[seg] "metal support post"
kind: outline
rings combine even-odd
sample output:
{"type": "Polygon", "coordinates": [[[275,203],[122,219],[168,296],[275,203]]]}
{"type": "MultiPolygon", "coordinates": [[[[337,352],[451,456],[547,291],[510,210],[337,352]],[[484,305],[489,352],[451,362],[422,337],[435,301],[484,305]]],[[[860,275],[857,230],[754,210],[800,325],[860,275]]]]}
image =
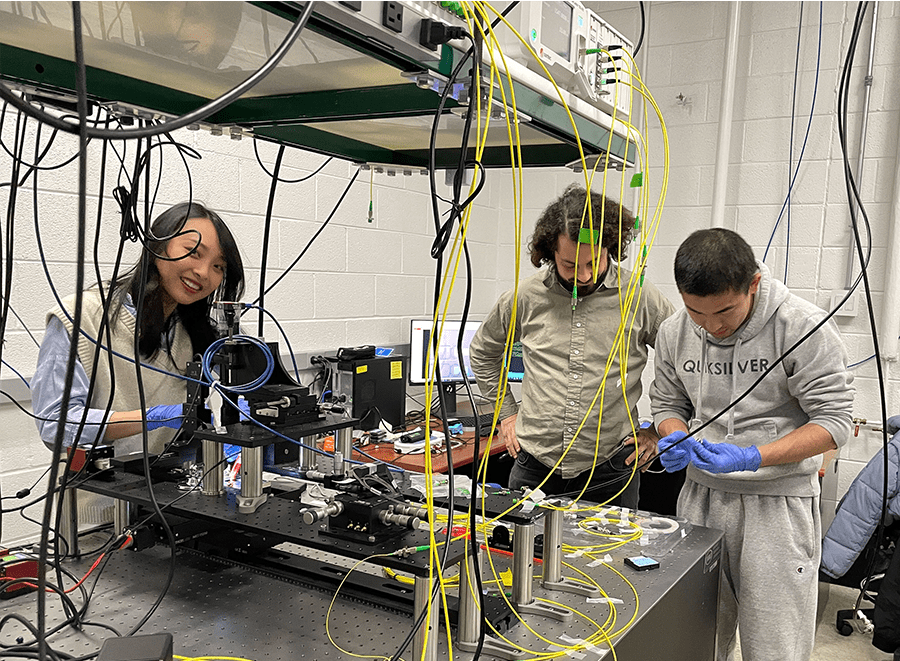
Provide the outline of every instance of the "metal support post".
{"type": "Polygon", "coordinates": [[[130,502],[120,499],[114,499],[114,531],[116,535],[121,535],[131,523],[132,509],[130,502]]]}
{"type": "Polygon", "coordinates": [[[595,587],[587,586],[563,577],[561,573],[562,561],[562,524],[564,514],[562,510],[554,509],[547,509],[544,519],[543,556],[543,570],[542,585],[545,589],[562,591],[576,594],[591,598],[600,597],[600,591],[595,587]]]}
{"type": "Polygon", "coordinates": [[[575,615],[568,609],[536,602],[533,596],[534,562],[534,549],[535,529],[534,522],[524,524],[518,523],[514,525],[512,575],[512,599],[518,613],[532,613],[565,622],[571,621],[575,615]]]}
{"type": "Polygon", "coordinates": [[[208,496],[218,496],[224,493],[224,445],[216,441],[203,439],[202,442],[202,453],[205,473],[202,479],[202,494],[208,496]]]}
{"type": "Polygon", "coordinates": [[[425,577],[415,576],[413,618],[417,619],[431,601],[430,615],[423,622],[415,634],[413,641],[413,649],[412,658],[421,661],[437,661],[437,648],[438,614],[439,609],[436,592],[432,597],[434,580],[425,577]]]}
{"type": "Polygon", "coordinates": [[[242,448],[241,481],[241,494],[236,498],[239,512],[247,514],[255,512],[267,499],[267,495],[262,492],[262,470],[263,464],[262,455],[263,447],[242,448]]]}
{"type": "Polygon", "coordinates": [[[300,437],[303,445],[299,446],[299,451],[298,466],[301,471],[316,470],[317,464],[315,453],[310,448],[316,447],[316,435],[300,437]]]}
{"type": "MultiPolygon", "coordinates": [[[[341,455],[345,464],[352,459],[352,427],[345,427],[336,431],[336,443],[335,448],[341,455]]],[[[344,466],[340,474],[346,474],[346,466],[344,466]]]]}
{"type": "MultiPolygon", "coordinates": [[[[474,577],[476,562],[480,562],[480,553],[476,556],[471,556],[469,547],[464,560],[460,560],[459,577],[457,646],[465,652],[473,652],[477,649],[478,641],[483,625],[483,616],[479,608],[479,602],[477,598],[477,587],[474,577]]],[[[486,635],[483,644],[482,651],[487,655],[514,661],[528,655],[525,651],[486,635]]]]}
{"type": "Polygon", "coordinates": [[[77,490],[71,486],[68,486],[63,493],[60,506],[62,509],[60,522],[59,537],[66,543],[67,555],[71,558],[76,558],[80,556],[78,532],[77,490]]]}

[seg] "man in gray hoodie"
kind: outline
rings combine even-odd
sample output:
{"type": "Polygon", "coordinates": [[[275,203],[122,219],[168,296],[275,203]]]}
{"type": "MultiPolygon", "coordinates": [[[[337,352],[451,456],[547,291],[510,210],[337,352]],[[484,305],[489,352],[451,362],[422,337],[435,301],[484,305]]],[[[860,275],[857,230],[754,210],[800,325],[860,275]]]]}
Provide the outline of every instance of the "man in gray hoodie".
{"type": "Polygon", "coordinates": [[[793,294],[771,276],[765,264],[756,261],[749,245],[733,231],[719,228],[694,232],[678,247],[674,277],[686,307],[661,324],[656,344],[655,379],[650,391],[653,416],[660,435],[660,457],[667,470],[689,469],[678,503],[678,514],[693,523],[725,532],[724,574],[719,603],[718,659],[732,658],[738,624],[743,658],[777,661],[807,661],[813,649],[817,593],[817,572],[821,551],[818,472],[822,453],[845,444],[849,438],[854,390],[843,344],[834,322],[821,323],[826,312],[793,294]]]}

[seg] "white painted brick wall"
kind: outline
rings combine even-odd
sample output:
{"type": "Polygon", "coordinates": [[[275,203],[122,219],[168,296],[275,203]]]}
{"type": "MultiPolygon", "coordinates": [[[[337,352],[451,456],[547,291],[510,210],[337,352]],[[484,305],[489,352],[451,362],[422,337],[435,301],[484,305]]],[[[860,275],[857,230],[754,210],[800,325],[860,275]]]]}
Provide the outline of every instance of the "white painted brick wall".
{"type": "MultiPolygon", "coordinates": [[[[427,177],[374,176],[374,222],[368,223],[369,173],[362,171],[341,208],[291,275],[266,300],[283,324],[296,352],[318,351],[349,344],[406,342],[409,318],[427,313],[434,290],[434,263],[429,254],[433,229],[427,177]]],[[[671,166],[666,204],[646,275],[677,303],[671,267],[675,249],[689,232],[709,225],[728,8],[727,2],[648,2],[650,25],[643,41],[649,60],[643,75],[669,127],[671,166]]],[[[798,4],[743,2],[725,225],[744,234],[761,257],[790,180],[788,144],[798,4]]],[[[822,62],[812,131],[793,199],[788,281],[802,296],[827,305],[832,289],[843,287],[850,238],[835,119],[835,92],[855,6],[844,1],[824,3],[822,62]]],[[[524,248],[538,212],[570,182],[583,182],[583,176],[560,168],[525,171],[522,246],[513,240],[512,172],[491,170],[474,210],[469,236],[475,263],[472,316],[482,316],[500,293],[512,285],[514,254],[521,255],[521,278],[534,273],[524,248]]],[[[200,152],[204,159],[190,162],[194,195],[222,213],[236,233],[248,268],[247,301],[256,297],[261,241],[270,179],[258,167],[251,143],[180,130],[177,137],[200,152]]],[[[862,194],[872,222],[875,245],[871,273],[878,311],[883,283],[900,111],[900,89],[895,74],[900,58],[900,2],[882,3],[862,194]]],[[[301,183],[279,185],[275,199],[268,282],[290,263],[329,214],[356,168],[336,158],[317,177],[301,183]]],[[[51,274],[64,295],[72,291],[76,208],[74,167],[39,175],[41,229],[48,247],[51,274]]],[[[11,302],[40,340],[45,310],[54,304],[35,250],[31,217],[31,194],[24,188],[18,202],[16,284],[11,302]]],[[[47,455],[31,422],[8,405],[0,404],[0,422],[7,431],[0,441],[0,479],[5,496],[26,482],[46,464],[47,455]]],[[[806,2],[804,12],[793,158],[798,154],[813,90],[818,3],[806,2]]],[[[843,448],[837,469],[837,498],[877,448],[877,441],[860,436],[843,448]]],[[[636,2],[588,2],[617,29],[636,41],[640,24],[636,2]]],[[[16,323],[10,325],[3,357],[30,377],[37,349],[16,323]]],[[[167,147],[159,202],[176,202],[187,196],[187,179],[177,156],[167,147]]],[[[880,420],[873,363],[859,367],[856,415],[880,420]]],[[[864,315],[839,322],[852,361],[868,357],[872,344],[864,315]]],[[[281,174],[288,179],[309,175],[325,161],[320,154],[287,150],[281,174]]],[[[111,265],[118,225],[113,199],[106,197],[100,250],[106,269],[111,265]]],[[[651,153],[647,179],[654,203],[659,191],[662,150],[655,118],[650,118],[651,153]]],[[[860,72],[865,53],[858,53],[849,125],[851,149],[858,143],[860,72]]],[[[778,274],[784,269],[785,227],[777,232],[769,262],[778,274]]],[[[888,365],[889,414],[900,406],[897,365],[888,365]]],[[[49,160],[56,163],[74,153],[74,139],[61,135],[49,160]]],[[[30,526],[6,521],[5,544],[35,534],[30,526]]],[[[606,190],[632,207],[635,197],[612,177],[606,190]]],[[[268,169],[273,166],[277,146],[263,143],[259,152],[268,169]]],[[[91,145],[91,180],[96,186],[100,150],[91,145]]],[[[462,302],[462,282],[451,297],[455,312],[462,302]]],[[[13,138],[9,122],[1,131],[7,145],[13,138]]],[[[9,172],[9,159],[0,153],[0,171],[9,172]]],[[[88,205],[92,224],[97,196],[92,193],[88,205]]],[[[6,208],[8,189],[0,189],[0,208],[6,208]]],[[[131,245],[124,264],[131,265],[137,253],[131,245]]],[[[448,189],[439,176],[438,192],[446,198],[448,189]]],[[[266,336],[278,336],[269,321],[266,336]]]]}

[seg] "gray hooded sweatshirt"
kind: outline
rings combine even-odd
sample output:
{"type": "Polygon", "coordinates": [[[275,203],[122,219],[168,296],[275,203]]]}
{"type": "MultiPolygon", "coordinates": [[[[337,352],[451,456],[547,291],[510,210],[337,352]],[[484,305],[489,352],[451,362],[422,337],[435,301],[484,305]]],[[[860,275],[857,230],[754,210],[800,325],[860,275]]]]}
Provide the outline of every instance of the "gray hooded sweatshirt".
{"type": "MultiPolygon", "coordinates": [[[[824,318],[826,312],[792,293],[781,282],[774,280],[765,264],[758,262],[762,277],[749,319],[732,335],[719,341],[694,323],[684,308],[669,318],[660,327],[656,346],[654,382],[649,391],[656,426],[671,417],[685,422],[691,430],[716,417],[699,435],[713,443],[728,442],[744,447],[771,443],[809,422],[826,429],[840,448],[849,440],[854,390],[843,343],[835,325],[830,319],[777,366],[741,402],[716,419],[717,414],[748,389],[787,350],[824,318]]],[[[790,496],[813,496],[819,493],[818,477],[821,455],[794,463],[764,467],[755,472],[745,471],[714,475],[689,464],[687,477],[707,487],[733,493],[790,496]]]]}

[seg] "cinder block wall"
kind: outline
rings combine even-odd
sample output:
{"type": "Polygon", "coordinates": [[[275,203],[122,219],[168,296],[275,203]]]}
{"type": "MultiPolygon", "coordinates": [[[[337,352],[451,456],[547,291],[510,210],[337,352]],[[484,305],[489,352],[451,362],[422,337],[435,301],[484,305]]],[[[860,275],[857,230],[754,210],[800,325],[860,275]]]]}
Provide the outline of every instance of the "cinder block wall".
{"type": "MultiPolygon", "coordinates": [[[[369,173],[362,172],[338,212],[296,268],[266,299],[298,354],[364,343],[397,344],[408,342],[408,319],[429,314],[434,288],[434,263],[429,254],[433,233],[427,178],[375,175],[372,185],[375,221],[367,222],[370,193],[369,173]]],[[[676,247],[691,230],[709,226],[728,2],[650,3],[644,79],[661,109],[669,131],[671,162],[668,195],[647,275],[678,305],[670,268],[676,247]]],[[[791,98],[799,12],[797,3],[743,2],[725,225],[744,234],[761,256],[789,185],[791,98]]],[[[793,197],[789,249],[783,221],[766,262],[781,275],[788,257],[788,284],[806,298],[828,306],[832,289],[843,287],[850,234],[836,130],[835,91],[855,7],[852,3],[825,2],[821,67],[813,126],[793,197]]],[[[561,168],[525,171],[523,241],[514,245],[511,172],[492,170],[475,205],[468,239],[475,262],[472,316],[478,319],[513,281],[515,254],[522,255],[521,277],[534,272],[523,249],[538,212],[569,183],[584,181],[582,176],[561,168]]],[[[257,297],[264,217],[270,180],[256,162],[251,142],[180,130],[174,138],[197,149],[204,158],[190,162],[194,197],[220,212],[236,233],[247,268],[247,301],[257,297]]],[[[893,73],[900,62],[900,2],[882,2],[862,196],[872,222],[875,246],[870,274],[879,307],[895,171],[900,91],[893,73]]],[[[1,357],[27,379],[33,373],[38,343],[42,338],[45,312],[54,303],[34,240],[32,180],[20,192],[16,205],[13,307],[22,319],[10,318],[1,357]]],[[[336,158],[308,182],[277,186],[267,277],[270,284],[297,256],[328,215],[357,168],[336,158]]],[[[38,218],[50,274],[61,295],[71,292],[74,282],[77,169],[72,165],[38,175],[38,218]]],[[[40,481],[49,457],[30,419],[3,398],[0,403],[0,488],[4,497],[40,481]]],[[[815,70],[819,4],[805,3],[792,158],[796,162],[808,116],[815,70]]],[[[831,499],[839,498],[863,464],[877,451],[880,437],[865,430],[841,454],[831,499]]],[[[119,221],[108,180],[104,192],[99,250],[104,276],[112,271],[119,221]]],[[[188,197],[188,182],[179,158],[165,154],[157,210],[188,197]]],[[[586,3],[636,42],[640,21],[635,2],[586,3]]],[[[874,366],[870,362],[858,367],[856,416],[880,419],[874,366]]],[[[869,357],[873,344],[863,315],[839,322],[853,361],[869,357]]],[[[312,173],[325,159],[317,154],[288,150],[281,176],[294,179],[312,173]]],[[[89,147],[89,246],[93,248],[100,165],[99,144],[89,147]]],[[[2,542],[12,544],[37,537],[38,528],[13,514],[3,517],[2,542]]],[[[858,145],[861,67],[866,55],[859,47],[850,122],[851,147],[858,145]]],[[[654,140],[648,177],[654,198],[658,193],[662,152],[654,119],[648,128],[654,140]]],[[[3,388],[27,407],[29,392],[6,365],[0,373],[3,388]]],[[[59,163],[76,153],[75,140],[59,135],[47,162],[59,163]]],[[[897,366],[888,363],[889,415],[897,405],[897,366]]],[[[16,124],[9,115],[1,130],[4,144],[12,145],[16,124]]],[[[633,207],[633,194],[620,191],[616,181],[606,191],[633,207]]],[[[12,160],[0,151],[0,179],[8,181],[12,160]]],[[[460,314],[463,292],[460,282],[452,297],[451,314],[460,314]]],[[[272,169],[276,147],[260,145],[263,162],[272,169]]],[[[122,261],[132,265],[138,252],[130,245],[122,261]]],[[[8,188],[0,188],[0,208],[8,208],[8,188]]],[[[110,153],[107,170],[113,177],[118,163],[110,153]]],[[[276,339],[278,331],[267,321],[265,336],[276,339]]],[[[438,191],[446,198],[448,189],[439,175],[438,191]]],[[[29,123],[28,138],[33,145],[35,126],[29,123]]],[[[27,511],[39,519],[39,505],[27,511]]]]}
{"type": "MultiPolygon", "coordinates": [[[[409,342],[409,319],[431,316],[435,262],[430,255],[434,232],[427,176],[377,175],[361,172],[337,212],[294,269],[266,297],[266,307],[280,320],[295,354],[335,352],[339,347],[364,344],[399,345],[409,342]],[[367,220],[371,191],[375,220],[367,220]]],[[[258,295],[265,215],[271,180],[257,162],[251,140],[235,141],[203,131],[179,130],[172,137],[198,151],[203,159],[189,162],[193,197],[219,212],[234,231],[246,269],[246,302],[258,295]]],[[[2,356],[7,365],[0,372],[3,388],[23,406],[30,407],[30,393],[13,369],[27,380],[33,375],[47,312],[56,303],[43,268],[34,229],[34,178],[20,189],[15,207],[12,307],[21,319],[10,316],[2,356]]],[[[358,168],[352,163],[335,158],[317,175],[304,182],[277,186],[268,256],[267,284],[272,284],[295,259],[326,220],[358,168]]],[[[38,225],[50,278],[61,297],[74,290],[77,228],[77,162],[62,169],[39,173],[37,180],[38,225]]],[[[50,458],[31,419],[6,399],[0,404],[0,494],[7,496],[37,483],[30,501],[45,491],[42,475],[50,458]]],[[[474,262],[472,318],[481,318],[496,298],[501,218],[491,172],[485,189],[475,203],[468,239],[474,262]]],[[[89,145],[88,218],[88,282],[93,282],[92,251],[97,242],[103,278],[113,272],[121,216],[111,196],[120,163],[111,151],[107,158],[107,180],[103,192],[99,243],[95,239],[101,154],[99,144],[89,145]]],[[[154,216],[172,204],[189,198],[189,183],[182,162],[171,149],[164,154],[154,216]]],[[[291,148],[285,156],[280,177],[293,180],[312,174],[327,157],[291,148]]],[[[3,517],[2,541],[9,546],[38,537],[38,527],[15,514],[3,517]]],[[[77,141],[60,134],[45,162],[53,165],[77,153],[77,141]]],[[[16,116],[9,112],[2,128],[3,143],[14,144],[16,116]]],[[[277,147],[266,143],[258,147],[265,166],[272,171],[277,147]]],[[[460,315],[465,285],[461,279],[455,290],[451,315],[460,315]]],[[[278,340],[285,354],[285,342],[268,317],[263,330],[267,339],[278,340]]],[[[9,180],[12,158],[0,151],[1,180],[9,180]]],[[[139,253],[135,244],[127,244],[122,267],[133,265],[139,253]]],[[[102,503],[82,506],[85,517],[104,516],[102,503]]],[[[255,312],[244,317],[245,329],[256,335],[257,318],[255,312]]],[[[451,197],[441,171],[437,175],[439,195],[451,197]]],[[[0,188],[0,208],[9,205],[9,188],[0,188]]],[[[34,144],[35,123],[27,123],[29,146],[34,144]]],[[[41,504],[25,512],[40,520],[41,504]]],[[[134,145],[129,146],[125,157],[132,160],[134,145]]],[[[311,382],[313,372],[306,371],[302,378],[311,382]]],[[[420,407],[411,399],[407,409],[420,407]]]]}

